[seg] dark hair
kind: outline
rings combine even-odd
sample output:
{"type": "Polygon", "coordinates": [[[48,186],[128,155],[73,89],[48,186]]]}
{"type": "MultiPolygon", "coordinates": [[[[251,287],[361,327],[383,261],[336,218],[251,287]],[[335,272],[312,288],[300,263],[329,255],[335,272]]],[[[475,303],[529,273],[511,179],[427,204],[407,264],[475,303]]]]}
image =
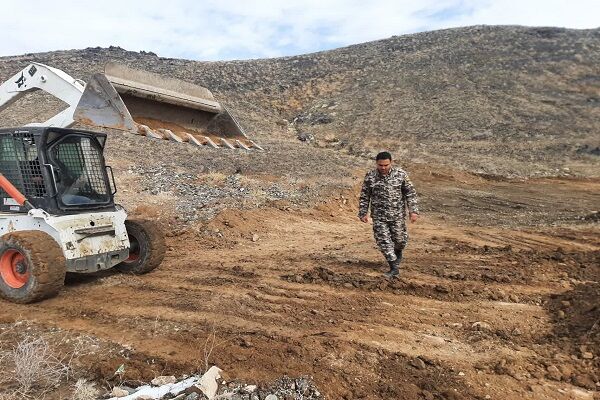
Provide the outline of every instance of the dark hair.
{"type": "Polygon", "coordinates": [[[376,161],[383,160],[388,160],[392,161],[392,157],[390,153],[386,151],[385,151],[377,154],[376,159],[376,161]]]}

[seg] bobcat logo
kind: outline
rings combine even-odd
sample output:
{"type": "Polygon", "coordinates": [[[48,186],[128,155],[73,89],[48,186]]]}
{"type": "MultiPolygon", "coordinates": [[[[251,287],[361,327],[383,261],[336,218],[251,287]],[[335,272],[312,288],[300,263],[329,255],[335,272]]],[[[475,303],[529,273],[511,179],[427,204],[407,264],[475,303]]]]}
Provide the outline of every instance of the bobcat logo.
{"type": "Polygon", "coordinates": [[[23,72],[20,77],[15,83],[17,84],[18,88],[21,88],[26,81],[26,77],[25,79],[23,72]]]}

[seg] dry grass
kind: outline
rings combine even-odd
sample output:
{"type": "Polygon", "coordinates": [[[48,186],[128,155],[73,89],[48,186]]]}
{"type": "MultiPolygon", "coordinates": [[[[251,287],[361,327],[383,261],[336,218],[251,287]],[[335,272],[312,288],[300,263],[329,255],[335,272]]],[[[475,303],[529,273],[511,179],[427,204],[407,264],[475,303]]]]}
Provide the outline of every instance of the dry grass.
{"type": "Polygon", "coordinates": [[[78,379],[74,386],[74,390],[72,394],[72,400],[94,400],[100,397],[100,392],[95,386],[95,384],[84,379],[78,379]]]}
{"type": "MultiPolygon", "coordinates": [[[[20,320],[0,327],[0,388],[0,400],[25,399],[40,399],[45,398],[58,386],[73,379],[73,374],[80,375],[83,371],[76,372],[78,358],[86,354],[92,353],[97,346],[92,338],[85,336],[74,336],[64,332],[52,330],[44,333],[39,331],[36,325],[24,320],[20,320]]],[[[79,382],[81,389],[74,388],[76,392],[84,390],[83,384],[79,382]]],[[[83,397],[87,400],[93,397],[83,397]]]]}
{"type": "Polygon", "coordinates": [[[203,350],[204,361],[205,371],[207,371],[209,367],[209,361],[216,344],[216,329],[214,325],[213,324],[212,330],[206,338],[203,350]]]}
{"type": "Polygon", "coordinates": [[[210,360],[214,350],[223,345],[232,341],[236,339],[236,337],[224,340],[217,340],[217,332],[215,324],[213,324],[211,330],[207,336],[204,344],[203,351],[204,371],[208,370],[210,366],[210,360]]]}
{"type": "Polygon", "coordinates": [[[27,337],[19,342],[14,349],[8,356],[9,360],[15,368],[14,378],[19,383],[19,391],[24,394],[29,393],[34,389],[45,391],[58,385],[63,377],[68,377],[69,366],[54,355],[45,339],[41,338],[33,338],[27,337]]]}

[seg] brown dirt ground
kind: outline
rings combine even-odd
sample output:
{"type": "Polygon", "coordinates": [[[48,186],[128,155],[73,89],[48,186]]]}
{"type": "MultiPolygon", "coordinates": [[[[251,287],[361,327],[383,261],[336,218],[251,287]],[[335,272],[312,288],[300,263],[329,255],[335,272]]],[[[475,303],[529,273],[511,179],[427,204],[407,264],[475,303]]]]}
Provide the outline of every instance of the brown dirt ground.
{"type": "MultiPolygon", "coordinates": [[[[283,203],[252,211],[225,210],[201,228],[180,229],[167,235],[168,253],[160,268],[142,277],[109,272],[92,276],[69,276],[64,289],[57,297],[32,305],[0,304],[0,323],[26,319],[39,325],[88,335],[129,348],[126,353],[113,352],[80,360],[97,380],[111,381],[119,364],[127,364],[126,381],[147,381],[160,374],[182,374],[205,369],[206,339],[214,332],[218,341],[207,361],[222,368],[230,378],[253,382],[271,382],[281,376],[311,375],[327,399],[587,399],[592,399],[600,368],[600,229],[596,221],[563,221],[561,216],[599,204],[600,180],[550,180],[510,182],[467,175],[434,173],[416,172],[429,206],[419,223],[410,225],[411,240],[403,264],[402,279],[390,282],[382,278],[383,258],[374,245],[370,226],[357,222],[355,192],[336,193],[315,208],[290,207],[283,203]],[[584,359],[585,352],[593,352],[594,359],[584,359]],[[550,374],[554,365],[561,373],[550,374]]],[[[153,214],[148,206],[140,213],[153,214]]]]}

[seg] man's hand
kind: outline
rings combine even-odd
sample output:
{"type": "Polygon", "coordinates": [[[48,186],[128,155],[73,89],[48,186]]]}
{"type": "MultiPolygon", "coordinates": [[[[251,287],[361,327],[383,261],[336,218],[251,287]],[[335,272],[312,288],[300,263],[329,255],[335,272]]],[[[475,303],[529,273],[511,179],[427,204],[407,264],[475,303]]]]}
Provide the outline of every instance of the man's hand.
{"type": "Polygon", "coordinates": [[[415,223],[418,219],[419,218],[419,214],[415,213],[410,213],[410,219],[411,223],[415,223]]]}
{"type": "Polygon", "coordinates": [[[362,217],[359,217],[362,222],[364,223],[368,223],[368,215],[366,215],[362,217]]]}

